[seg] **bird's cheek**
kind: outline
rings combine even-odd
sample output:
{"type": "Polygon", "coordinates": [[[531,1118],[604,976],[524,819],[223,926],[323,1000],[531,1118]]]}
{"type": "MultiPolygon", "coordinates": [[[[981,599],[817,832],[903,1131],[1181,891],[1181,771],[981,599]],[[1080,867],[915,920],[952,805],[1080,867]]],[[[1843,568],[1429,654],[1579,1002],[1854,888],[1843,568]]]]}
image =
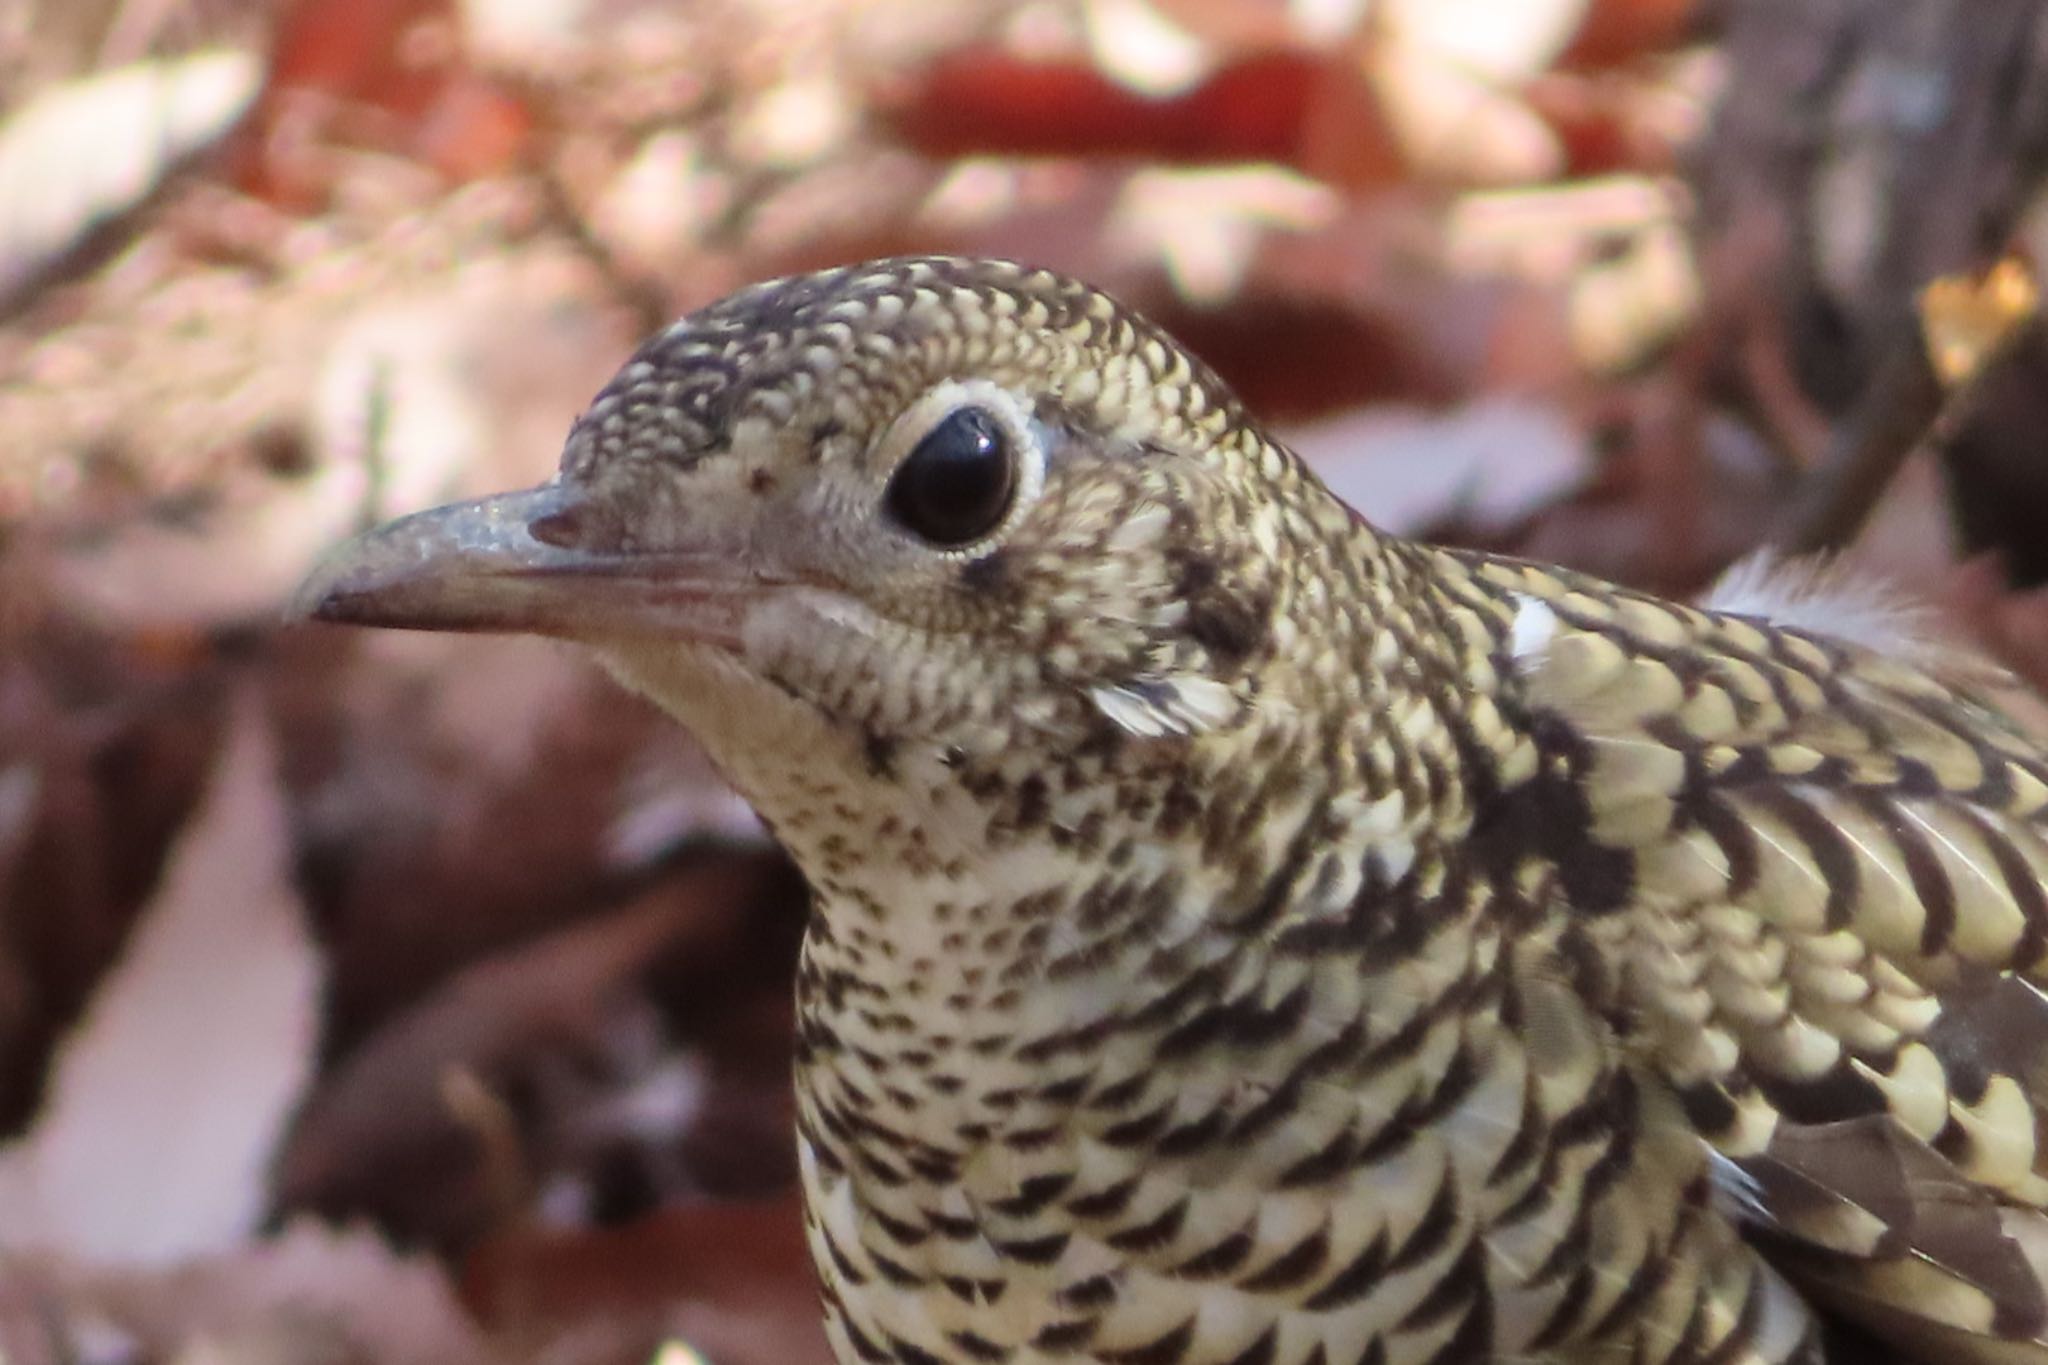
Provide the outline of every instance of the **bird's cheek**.
{"type": "Polygon", "coordinates": [[[856,731],[901,720],[908,709],[900,694],[927,654],[901,629],[844,595],[821,589],[798,587],[775,593],[752,606],[745,617],[732,658],[736,664],[789,699],[803,703],[834,724],[856,731]]]}
{"type": "Polygon", "coordinates": [[[767,676],[795,679],[832,673],[852,665],[851,656],[871,652],[881,625],[872,612],[844,594],[803,586],[792,586],[767,596],[750,606],[738,634],[737,655],[744,663],[767,676]]]}

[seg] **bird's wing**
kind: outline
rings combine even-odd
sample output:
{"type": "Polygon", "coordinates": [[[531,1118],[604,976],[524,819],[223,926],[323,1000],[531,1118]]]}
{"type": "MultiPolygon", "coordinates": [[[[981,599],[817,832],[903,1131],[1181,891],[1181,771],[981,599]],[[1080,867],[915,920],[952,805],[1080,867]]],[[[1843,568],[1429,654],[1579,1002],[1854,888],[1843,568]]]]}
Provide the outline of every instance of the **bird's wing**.
{"type": "Polygon", "coordinates": [[[1679,606],[1517,563],[1467,563],[1514,613],[1506,651],[1533,716],[1550,727],[1586,803],[1592,841],[1627,854],[1631,878],[1622,909],[1589,919],[1587,930],[1620,968],[1631,1032],[1715,1149],[1729,1206],[1809,1291],[1880,1337],[1944,1359],[2048,1361],[2048,874],[2048,754],[1983,697],[1997,670],[1920,644],[1863,601],[1830,617],[1826,601],[1789,597],[1767,617],[1679,606]]]}

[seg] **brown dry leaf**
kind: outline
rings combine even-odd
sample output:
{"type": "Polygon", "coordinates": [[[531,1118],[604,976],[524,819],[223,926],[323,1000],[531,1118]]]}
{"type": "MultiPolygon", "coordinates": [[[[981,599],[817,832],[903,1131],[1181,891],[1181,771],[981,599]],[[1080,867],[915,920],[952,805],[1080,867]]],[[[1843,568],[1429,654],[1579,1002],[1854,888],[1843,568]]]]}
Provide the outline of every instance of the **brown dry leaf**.
{"type": "Polygon", "coordinates": [[[1701,590],[1729,563],[1756,548],[1760,531],[1759,507],[1773,506],[1784,498],[1783,472],[1748,428],[1718,413],[1694,423],[1673,385],[1665,384],[1641,394],[1629,458],[1602,463],[1598,478],[1580,495],[1551,507],[1510,544],[1498,548],[1680,597],[1701,590]],[[1688,516],[1680,531],[1659,520],[1658,512],[1673,502],[1688,516]],[[1686,473],[1682,486],[1673,476],[1674,467],[1686,473]]]}
{"type": "Polygon", "coordinates": [[[19,871],[33,833],[41,786],[37,770],[30,762],[23,760],[0,767],[0,889],[11,885],[19,871]]]}
{"type": "Polygon", "coordinates": [[[549,642],[517,637],[462,637],[310,627],[281,633],[269,658],[282,731],[293,737],[291,783],[309,895],[318,906],[332,971],[328,1014],[334,1047],[347,1050],[462,967],[591,913],[592,898],[620,884],[623,860],[660,858],[672,848],[678,810],[717,808],[708,771],[680,729],[600,676],[587,660],[549,642]],[[666,810],[635,826],[628,819],[670,775],[702,790],[664,792],[666,810]]]}
{"type": "MultiPolygon", "coordinates": [[[[27,1041],[41,1032],[41,991],[21,948],[12,941],[11,926],[0,920],[0,1056],[10,1060],[0,1067],[0,1114],[14,1097],[9,1092],[39,1071],[27,1041]]],[[[19,884],[35,835],[43,795],[44,777],[32,760],[24,758],[0,767],[0,893],[19,884]]]]}
{"type": "MultiPolygon", "coordinates": [[[[653,1322],[725,1365],[830,1365],[795,1191],[772,1201],[682,1205],[618,1229],[588,1232],[518,1232],[498,1238],[474,1255],[464,1277],[465,1297],[497,1330],[545,1339],[585,1321],[653,1322]]],[[[556,1348],[536,1353],[543,1361],[582,1361],[595,1355],[556,1348]]]]}
{"type": "Polygon", "coordinates": [[[0,1153],[0,1246],[45,1249],[106,1264],[159,1266],[232,1247],[256,1226],[269,1202],[266,1175],[276,1146],[315,1064],[322,968],[291,878],[291,846],[271,735],[252,694],[235,704],[228,738],[208,790],[166,865],[156,893],[56,1060],[44,1108],[25,1137],[0,1153]]]}
{"type": "Polygon", "coordinates": [[[1148,248],[1140,258],[1111,248],[1110,219],[1116,214],[1132,175],[1128,166],[1100,160],[970,158],[957,163],[923,193],[903,235],[919,245],[961,253],[1004,256],[1052,263],[1125,293],[1141,292],[1146,282],[1156,282],[1156,255],[1148,248]]]}
{"type": "Polygon", "coordinates": [[[1699,11],[1705,7],[1700,0],[1591,0],[1580,28],[1560,58],[1560,65],[1582,69],[1619,66],[1650,54],[1666,51],[1688,38],[1699,11]]]}
{"type": "Polygon", "coordinates": [[[246,145],[250,152],[237,183],[274,202],[311,208],[322,203],[329,188],[321,174],[329,159],[307,153],[324,141],[366,143],[403,153],[456,182],[503,174],[515,168],[532,132],[533,115],[520,97],[471,65],[453,0],[359,0],[343,6],[318,0],[281,4],[267,85],[246,145]]]}
{"type": "Polygon", "coordinates": [[[1227,51],[1242,51],[1279,46],[1289,41],[1333,39],[1355,27],[1372,0],[1326,0],[1314,6],[1282,0],[1152,0],[1151,7],[1179,28],[1212,47],[1227,51]]]}
{"type": "Polygon", "coordinates": [[[2006,256],[1981,275],[1944,276],[1929,282],[1921,291],[1918,302],[1920,323],[1928,356],[1944,385],[1954,387],[1970,383],[1990,360],[2009,346],[2016,334],[2039,314],[2041,288],[2030,267],[2017,257],[2006,256]]]}
{"type": "Polygon", "coordinates": [[[116,1272],[49,1257],[0,1259],[0,1356],[13,1365],[71,1365],[90,1360],[162,1361],[185,1365],[481,1365],[498,1357],[459,1303],[441,1267],[423,1258],[400,1256],[370,1231],[339,1231],[300,1221],[261,1241],[159,1272],[116,1272]]]}
{"type": "MultiPolygon", "coordinates": [[[[612,915],[577,924],[474,964],[390,1022],[349,1057],[310,1098],[279,1164],[279,1197],[285,1204],[334,1212],[373,1212],[416,1235],[444,1243],[465,1241],[514,1211],[533,1194],[537,1160],[518,1131],[487,1132],[486,1111],[503,1090],[537,1091],[533,1078],[579,1060],[591,1083],[569,1099],[588,1107],[560,1125],[569,1141],[601,1119],[608,1061],[623,1088],[657,1065],[646,1039],[652,1006],[635,980],[662,954],[688,954],[716,960],[773,874],[774,862],[762,856],[715,857],[612,915]]],[[[682,1136],[693,1116],[697,1084],[680,1073],[662,1076],[642,1100],[669,1097],[659,1121],[670,1138],[682,1136]]],[[[549,1123],[553,1114],[527,1115],[530,1128],[549,1123]]]]}
{"type": "Polygon", "coordinates": [[[1995,701],[2037,736],[2048,738],[2048,589],[2013,590],[2007,567],[1996,552],[1986,552],[1949,565],[1933,580],[1936,586],[1926,599],[1945,632],[1964,638],[2011,670],[2016,684],[1995,691],[1995,701]]]}
{"type": "Polygon", "coordinates": [[[1146,97],[1084,63],[1020,58],[1000,49],[979,47],[950,54],[931,66],[911,89],[885,101],[881,113],[910,147],[932,158],[987,154],[1151,159],[1185,165],[1270,161],[1285,164],[1352,190],[1383,186],[1399,179],[1404,169],[1357,62],[1350,55],[1292,50],[1257,51],[1228,62],[1182,93],[1167,97],[1146,97]]]}
{"type": "Polygon", "coordinates": [[[615,810],[602,844],[606,872],[623,877],[644,873],[692,841],[715,837],[747,845],[761,841],[765,833],[756,813],[717,773],[699,747],[678,727],[668,725],[664,719],[654,721],[654,730],[620,777],[615,810]]]}

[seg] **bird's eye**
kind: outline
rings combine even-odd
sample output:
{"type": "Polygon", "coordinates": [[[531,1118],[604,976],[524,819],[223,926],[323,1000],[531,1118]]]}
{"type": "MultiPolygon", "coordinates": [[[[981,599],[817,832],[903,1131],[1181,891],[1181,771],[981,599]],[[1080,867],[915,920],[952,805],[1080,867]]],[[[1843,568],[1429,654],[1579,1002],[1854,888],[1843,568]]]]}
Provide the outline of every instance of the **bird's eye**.
{"type": "Polygon", "coordinates": [[[994,416],[979,407],[963,406],[943,418],[918,443],[891,478],[883,499],[890,515],[903,527],[935,546],[955,547],[971,543],[994,530],[1010,507],[1017,481],[1017,458],[1008,434],[994,416]]]}

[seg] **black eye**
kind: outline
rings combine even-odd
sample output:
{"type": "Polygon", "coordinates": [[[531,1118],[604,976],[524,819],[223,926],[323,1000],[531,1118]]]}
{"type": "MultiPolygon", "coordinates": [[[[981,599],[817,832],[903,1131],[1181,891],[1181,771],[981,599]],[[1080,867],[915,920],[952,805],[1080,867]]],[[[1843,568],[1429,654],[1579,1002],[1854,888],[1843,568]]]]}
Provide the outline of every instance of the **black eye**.
{"type": "Polygon", "coordinates": [[[884,495],[888,511],[902,526],[932,544],[949,547],[967,544],[987,534],[1001,521],[1013,498],[1017,476],[1017,461],[1008,436],[994,417],[983,409],[969,406],[954,410],[926,434],[894,473],[884,495]]]}

